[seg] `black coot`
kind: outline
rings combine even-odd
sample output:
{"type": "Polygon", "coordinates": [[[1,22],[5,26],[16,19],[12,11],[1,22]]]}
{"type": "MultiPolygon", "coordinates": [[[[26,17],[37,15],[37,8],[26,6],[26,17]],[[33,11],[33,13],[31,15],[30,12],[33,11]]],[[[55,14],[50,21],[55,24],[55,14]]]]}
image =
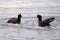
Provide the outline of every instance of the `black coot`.
{"type": "Polygon", "coordinates": [[[46,26],[50,26],[50,24],[53,20],[54,21],[55,18],[53,17],[46,19],[43,21],[42,20],[42,16],[41,15],[37,15],[38,21],[38,26],[44,26],[42,27],[46,26]]]}
{"type": "Polygon", "coordinates": [[[18,18],[11,18],[11,19],[7,21],[7,23],[11,23],[16,24],[16,23],[20,24],[21,23],[21,19],[22,15],[20,14],[19,13],[18,18]]]}

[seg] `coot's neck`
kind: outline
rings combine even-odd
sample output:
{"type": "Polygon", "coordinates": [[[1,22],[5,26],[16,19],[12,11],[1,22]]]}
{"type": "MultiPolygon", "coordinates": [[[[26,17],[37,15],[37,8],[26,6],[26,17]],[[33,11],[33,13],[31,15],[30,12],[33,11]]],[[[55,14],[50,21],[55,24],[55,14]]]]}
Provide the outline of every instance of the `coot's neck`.
{"type": "Polygon", "coordinates": [[[38,26],[42,25],[40,23],[42,20],[42,18],[38,18],[38,26]]]}
{"type": "Polygon", "coordinates": [[[21,21],[21,17],[20,18],[19,15],[17,20],[19,24],[21,21]]]}
{"type": "Polygon", "coordinates": [[[41,20],[42,22],[42,18],[38,18],[39,23],[41,20]]]}

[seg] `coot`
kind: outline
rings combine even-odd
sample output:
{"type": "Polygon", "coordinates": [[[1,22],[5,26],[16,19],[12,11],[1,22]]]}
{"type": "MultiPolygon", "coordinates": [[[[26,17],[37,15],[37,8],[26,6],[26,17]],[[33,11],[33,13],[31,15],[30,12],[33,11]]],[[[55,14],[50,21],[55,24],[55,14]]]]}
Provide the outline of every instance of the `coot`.
{"type": "Polygon", "coordinates": [[[42,21],[42,16],[41,15],[37,15],[38,21],[38,26],[43,26],[41,27],[50,26],[50,24],[53,20],[54,21],[55,18],[54,17],[48,18],[42,21]]]}
{"type": "Polygon", "coordinates": [[[16,23],[20,24],[21,23],[21,19],[22,15],[20,13],[17,18],[11,18],[11,19],[7,21],[7,23],[11,23],[16,24],[16,23]]]}

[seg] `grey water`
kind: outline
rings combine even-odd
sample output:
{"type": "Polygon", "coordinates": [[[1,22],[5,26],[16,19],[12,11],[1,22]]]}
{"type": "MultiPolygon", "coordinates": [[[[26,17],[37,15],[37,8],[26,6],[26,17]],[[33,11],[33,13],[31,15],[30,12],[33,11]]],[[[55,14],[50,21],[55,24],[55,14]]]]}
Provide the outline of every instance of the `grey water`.
{"type": "MultiPolygon", "coordinates": [[[[57,16],[55,16],[56,14],[49,14],[49,13],[47,13],[44,15],[44,13],[40,13],[40,11],[37,10],[34,12],[35,9],[33,10],[33,9],[22,9],[22,10],[20,8],[21,12],[19,10],[16,11],[15,9],[13,10],[12,9],[8,9],[8,10],[7,9],[4,11],[2,9],[3,13],[0,13],[0,15],[1,17],[0,17],[0,39],[2,39],[2,40],[60,40],[60,16],[58,16],[58,13],[57,16]],[[41,14],[43,16],[43,20],[50,17],[55,17],[55,20],[52,22],[50,27],[40,27],[38,26],[38,20],[36,16],[39,14],[41,14]],[[8,23],[6,23],[10,18],[12,18],[12,17],[17,17],[18,14],[19,14],[19,12],[22,14],[21,24],[8,24],[8,23]],[[22,12],[24,12],[22,13],[22,12]],[[37,12],[35,13],[35,12],[37,12]],[[7,10],[7,11],[6,11],[7,10]],[[24,11],[23,11],[24,10],[24,11]],[[33,11],[32,10],[33,10],[33,11]],[[18,11],[19,11],[19,12],[18,11]],[[11,12],[11,13],[10,12],[11,12]],[[38,13],[38,14],[37,13],[38,13]],[[46,15],[47,14],[47,15],[46,15]]],[[[1,12],[1,11],[0,11],[1,12]]]]}
{"type": "Polygon", "coordinates": [[[27,1],[23,0],[19,0],[21,1],[17,0],[19,1],[15,0],[9,0],[11,1],[6,0],[5,1],[1,0],[0,1],[0,39],[3,40],[60,40],[60,1],[58,0],[25,0],[27,1]],[[38,20],[36,16],[38,15],[38,14],[43,16],[43,20],[50,17],[55,17],[55,19],[51,24],[50,22],[51,26],[50,27],[46,26],[47,27],[39,27],[38,24],[38,20]],[[18,14],[22,14],[21,23],[22,24],[18,24],[6,23],[9,19],[13,17],[17,17],[18,14]],[[8,3],[7,5],[7,1],[8,1],[8,3]],[[4,1],[5,3],[6,4],[3,3],[4,1]]]}

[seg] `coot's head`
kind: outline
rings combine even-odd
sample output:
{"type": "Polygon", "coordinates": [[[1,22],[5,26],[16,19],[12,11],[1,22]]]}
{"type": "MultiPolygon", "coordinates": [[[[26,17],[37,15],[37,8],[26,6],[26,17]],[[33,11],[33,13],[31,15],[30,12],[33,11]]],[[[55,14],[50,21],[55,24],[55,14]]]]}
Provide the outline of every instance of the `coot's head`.
{"type": "Polygon", "coordinates": [[[19,13],[18,18],[21,18],[23,16],[20,14],[19,13]]]}
{"type": "Polygon", "coordinates": [[[18,19],[16,20],[20,21],[22,16],[20,13],[18,16],[18,19]]]}
{"type": "Polygon", "coordinates": [[[42,21],[42,16],[41,15],[37,15],[38,20],[41,21],[42,21]]]}
{"type": "Polygon", "coordinates": [[[54,19],[56,18],[52,17],[48,19],[49,21],[49,23],[53,21],[54,21],[54,19]]]}

